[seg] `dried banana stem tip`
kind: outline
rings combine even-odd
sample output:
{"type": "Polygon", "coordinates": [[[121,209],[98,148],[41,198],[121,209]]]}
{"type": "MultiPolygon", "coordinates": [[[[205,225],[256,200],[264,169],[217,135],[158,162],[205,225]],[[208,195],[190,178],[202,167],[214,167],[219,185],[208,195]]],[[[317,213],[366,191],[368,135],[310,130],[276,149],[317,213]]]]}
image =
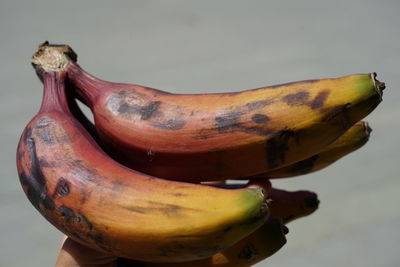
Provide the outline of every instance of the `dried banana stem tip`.
{"type": "Polygon", "coordinates": [[[367,136],[369,136],[372,131],[372,128],[370,127],[368,122],[366,121],[364,121],[363,124],[364,131],[365,131],[367,136]]]}
{"type": "Polygon", "coordinates": [[[386,87],[384,82],[380,82],[380,81],[376,79],[377,75],[377,73],[373,72],[372,74],[371,72],[371,77],[373,81],[375,89],[376,89],[378,93],[382,98],[382,92],[385,88],[386,87]]]}
{"type": "Polygon", "coordinates": [[[55,45],[51,44],[47,41],[43,42],[45,43],[40,44],[37,50],[31,58],[31,62],[37,73],[40,78],[43,72],[59,72],[64,71],[70,60],[77,62],[77,55],[72,49],[72,48],[67,45],[55,45]]]}

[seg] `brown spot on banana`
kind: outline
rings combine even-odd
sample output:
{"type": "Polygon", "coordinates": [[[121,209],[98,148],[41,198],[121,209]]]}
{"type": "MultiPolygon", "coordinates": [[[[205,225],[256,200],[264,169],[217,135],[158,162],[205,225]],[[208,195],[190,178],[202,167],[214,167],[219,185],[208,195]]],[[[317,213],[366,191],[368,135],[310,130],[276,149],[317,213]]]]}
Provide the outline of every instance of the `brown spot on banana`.
{"type": "Polygon", "coordinates": [[[148,104],[143,106],[137,105],[130,105],[126,103],[123,103],[119,106],[118,111],[121,115],[137,114],[139,115],[141,120],[147,120],[151,118],[154,114],[156,114],[161,103],[160,101],[153,101],[148,104]]]}
{"type": "MultiPolygon", "coordinates": [[[[259,135],[262,136],[267,136],[273,133],[273,130],[266,128],[255,126],[245,126],[240,120],[241,113],[237,112],[230,112],[225,114],[215,117],[215,126],[218,132],[225,132],[229,130],[232,131],[236,131],[259,135]]],[[[267,122],[268,118],[267,116],[260,114],[256,114],[259,115],[252,119],[254,119],[259,122],[260,125],[263,121],[267,122]]],[[[205,136],[208,138],[209,136],[205,136]]]]}
{"type": "Polygon", "coordinates": [[[46,185],[46,180],[41,170],[39,161],[37,157],[35,143],[34,139],[28,138],[26,141],[29,154],[30,158],[31,170],[31,175],[27,175],[23,172],[20,176],[21,183],[26,187],[27,193],[28,198],[35,208],[42,213],[44,213],[48,210],[55,210],[55,205],[54,200],[48,195],[48,191],[46,185]]]}
{"type": "Polygon", "coordinates": [[[301,92],[290,94],[289,94],[283,97],[282,100],[290,106],[295,106],[304,105],[308,103],[309,93],[305,91],[299,91],[301,92]]]}
{"type": "Polygon", "coordinates": [[[152,123],[152,124],[154,127],[166,130],[179,130],[183,128],[187,121],[182,118],[174,117],[175,118],[161,119],[156,122],[152,123]]]}
{"type": "MultiPolygon", "coordinates": [[[[215,126],[218,131],[221,132],[231,129],[244,129],[240,122],[240,118],[244,115],[262,108],[274,102],[272,99],[265,99],[267,100],[253,101],[241,106],[238,106],[230,110],[221,111],[221,115],[215,116],[215,126]]],[[[263,123],[269,120],[267,116],[263,114],[254,114],[252,120],[256,123],[263,123]]]]}
{"type": "Polygon", "coordinates": [[[270,119],[269,117],[263,114],[254,114],[251,119],[252,119],[253,122],[259,124],[263,124],[269,121],[270,119]]]}
{"type": "Polygon", "coordinates": [[[324,90],[318,93],[318,94],[310,104],[310,105],[313,110],[318,109],[324,106],[324,104],[330,93],[330,91],[328,90],[324,90]]]}
{"type": "Polygon", "coordinates": [[[239,128],[239,120],[241,115],[243,115],[239,112],[235,111],[231,112],[228,112],[215,117],[215,126],[218,132],[224,132],[228,130],[235,129],[239,128]]]}
{"type": "Polygon", "coordinates": [[[88,220],[86,216],[75,211],[74,210],[63,205],[61,205],[58,209],[59,213],[60,211],[61,216],[63,216],[66,222],[75,224],[79,226],[81,228],[87,228],[88,230],[92,230],[93,228],[93,224],[88,220]]]}
{"type": "Polygon", "coordinates": [[[160,101],[155,101],[150,99],[145,95],[139,93],[135,91],[131,91],[123,89],[111,95],[108,99],[106,105],[110,111],[120,116],[125,117],[130,117],[133,115],[139,116],[140,120],[148,120],[158,114],[161,103],[160,101]]]}
{"type": "Polygon", "coordinates": [[[245,112],[245,111],[249,112],[257,110],[262,108],[273,103],[275,101],[272,99],[264,99],[266,100],[261,100],[250,102],[242,106],[236,107],[237,111],[245,112]]]}
{"type": "Polygon", "coordinates": [[[285,129],[276,133],[274,137],[267,140],[266,145],[267,164],[270,169],[274,168],[284,163],[286,156],[285,157],[286,152],[289,148],[289,142],[292,138],[298,143],[298,137],[295,131],[289,129],[285,129]]]}
{"type": "Polygon", "coordinates": [[[141,120],[145,120],[150,121],[150,124],[154,127],[165,130],[178,130],[184,127],[186,121],[184,118],[186,115],[183,107],[164,104],[160,101],[156,101],[152,100],[146,95],[139,93],[126,90],[122,90],[115,94],[114,94],[107,100],[106,105],[110,111],[126,118],[131,119],[137,116],[141,120]],[[165,114],[171,114],[170,116],[166,116],[165,114]]]}
{"type": "Polygon", "coordinates": [[[297,106],[306,105],[310,106],[313,110],[321,108],[324,104],[326,100],[330,93],[329,90],[324,90],[320,92],[316,96],[313,100],[309,100],[310,94],[309,96],[309,92],[303,91],[287,95],[282,98],[283,101],[290,106],[297,106]]]}

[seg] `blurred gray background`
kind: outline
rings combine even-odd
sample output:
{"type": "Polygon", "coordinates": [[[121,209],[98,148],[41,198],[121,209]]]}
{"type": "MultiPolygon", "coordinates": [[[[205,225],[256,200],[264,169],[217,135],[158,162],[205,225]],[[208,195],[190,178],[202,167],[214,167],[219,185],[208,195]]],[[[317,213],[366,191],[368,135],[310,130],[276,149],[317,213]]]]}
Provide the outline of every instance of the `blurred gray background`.
{"type": "Polygon", "coordinates": [[[69,43],[77,52],[80,65],[93,74],[106,80],[135,83],[179,93],[189,93],[234,91],[305,79],[332,77],[361,72],[378,72],[378,78],[387,84],[383,102],[367,119],[374,131],[368,144],[325,170],[298,178],[274,181],[273,186],[292,190],[307,189],[317,192],[321,201],[320,209],[313,215],[289,224],[288,244],[276,254],[256,266],[300,267],[341,266],[383,267],[400,266],[400,178],[399,100],[400,72],[399,64],[400,54],[400,1],[394,0],[282,1],[236,1],[230,0],[208,1],[147,0],[123,1],[30,1],[0,0],[1,101],[0,106],[1,147],[0,228],[0,266],[53,266],[62,235],[38,214],[23,194],[17,175],[15,164],[15,152],[18,139],[25,125],[37,111],[41,102],[42,87],[30,65],[30,57],[39,43],[48,40],[54,43],[69,43]]]}

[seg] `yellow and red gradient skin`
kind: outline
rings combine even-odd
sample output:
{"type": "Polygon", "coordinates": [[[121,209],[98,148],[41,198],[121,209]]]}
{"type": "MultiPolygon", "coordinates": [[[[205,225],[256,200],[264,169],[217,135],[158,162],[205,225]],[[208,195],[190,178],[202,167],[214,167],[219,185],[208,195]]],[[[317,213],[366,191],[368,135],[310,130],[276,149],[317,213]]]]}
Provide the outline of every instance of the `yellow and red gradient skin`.
{"type": "Polygon", "coordinates": [[[173,94],[150,88],[137,85],[113,83],[100,80],[81,69],[75,62],[70,61],[66,68],[69,82],[76,88],[76,93],[80,99],[90,107],[93,112],[97,133],[108,153],[125,165],[137,170],[163,178],[194,182],[244,178],[265,173],[302,160],[316,154],[344,133],[355,123],[370,113],[381,102],[381,93],[372,74],[357,74],[337,78],[302,81],[233,93],[207,94],[173,94]]]}

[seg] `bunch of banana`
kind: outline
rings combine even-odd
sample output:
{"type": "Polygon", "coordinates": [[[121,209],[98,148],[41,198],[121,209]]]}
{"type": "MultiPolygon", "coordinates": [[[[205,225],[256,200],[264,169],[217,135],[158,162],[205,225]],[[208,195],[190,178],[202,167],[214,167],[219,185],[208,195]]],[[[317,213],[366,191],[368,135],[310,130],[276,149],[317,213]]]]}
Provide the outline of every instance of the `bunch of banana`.
{"type": "Polygon", "coordinates": [[[376,74],[356,74],[338,78],[303,81],[232,93],[185,95],[178,95],[142,86],[108,82],[97,79],[77,65],[77,56],[68,45],[51,45],[45,41],[32,57],[32,63],[39,77],[44,82],[44,93],[40,110],[23,131],[17,150],[17,167],[21,183],[28,198],[36,209],[52,224],[77,242],[102,252],[138,261],[147,266],[187,266],[189,260],[191,266],[249,266],[273,254],[286,243],[287,228],[281,224],[310,214],[316,210],[319,203],[316,194],[307,191],[289,192],[272,188],[268,179],[288,177],[309,173],[323,168],[366,143],[370,130],[366,122],[359,122],[381,102],[384,84],[376,80],[376,74]],[[88,106],[94,114],[94,124],[86,118],[76,102],[76,97],[88,106]],[[216,185],[212,181],[223,184],[226,179],[251,179],[247,185],[216,185]]]}

